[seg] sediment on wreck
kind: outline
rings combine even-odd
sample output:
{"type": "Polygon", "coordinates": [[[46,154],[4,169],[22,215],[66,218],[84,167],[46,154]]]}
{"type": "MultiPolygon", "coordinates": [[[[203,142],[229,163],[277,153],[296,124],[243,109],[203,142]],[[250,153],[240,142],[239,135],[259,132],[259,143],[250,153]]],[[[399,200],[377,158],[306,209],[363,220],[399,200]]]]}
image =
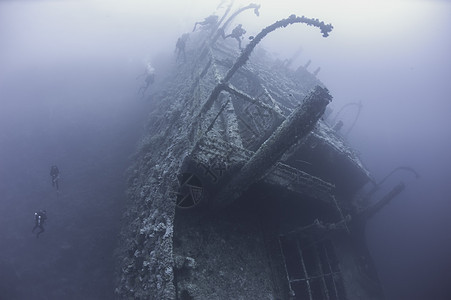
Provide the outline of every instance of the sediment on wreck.
{"type": "Polygon", "coordinates": [[[128,169],[128,200],[127,209],[122,220],[123,226],[121,237],[121,244],[118,254],[120,269],[116,293],[120,299],[175,299],[175,293],[173,281],[173,267],[172,242],[176,192],[178,183],[176,175],[181,163],[180,158],[184,156],[187,148],[189,148],[185,123],[190,117],[190,105],[193,101],[186,95],[191,95],[192,85],[196,78],[191,78],[188,65],[179,68],[166,91],[168,96],[154,99],[156,110],[150,115],[147,135],[143,137],[137,151],[134,164],[128,169]]]}
{"type": "MultiPolygon", "coordinates": [[[[174,217],[179,185],[179,174],[186,157],[201,139],[215,136],[223,130],[227,131],[225,139],[239,146],[241,141],[237,134],[238,124],[230,112],[235,110],[230,98],[232,94],[245,95],[232,85],[240,85],[240,81],[231,80],[230,84],[223,86],[224,78],[229,81],[233,73],[237,72],[237,68],[244,64],[257,41],[246,52],[246,57],[238,59],[238,63],[230,69],[220,56],[213,55],[208,48],[199,55],[195,52],[191,53],[193,59],[189,63],[179,64],[165,92],[166,96],[158,95],[154,96],[155,110],[149,117],[148,132],[141,142],[135,158],[135,162],[129,169],[127,210],[124,214],[120,246],[117,252],[119,261],[119,275],[116,293],[120,298],[147,299],[171,299],[180,298],[174,280],[174,268],[180,265],[180,257],[173,257],[174,217]],[[221,122],[215,122],[219,116],[221,122]]],[[[205,35],[200,34],[192,38],[201,45],[205,35]]],[[[284,26],[293,22],[305,22],[304,18],[297,20],[291,18],[284,26]]],[[[259,100],[253,100],[258,105],[269,106],[259,100]]],[[[273,108],[276,115],[281,113],[277,106],[273,108]]],[[[272,98],[266,90],[267,99],[272,98]]]]}
{"type": "MultiPolygon", "coordinates": [[[[355,212],[356,194],[372,178],[357,155],[335,129],[322,120],[324,109],[332,98],[322,83],[302,66],[294,70],[264,54],[249,57],[257,43],[270,31],[296,23],[303,23],[320,28],[325,37],[333,27],[317,20],[293,15],[266,27],[241,52],[225,41],[212,41],[213,32],[197,32],[190,35],[191,49],[187,52],[188,62],[179,63],[163,94],[154,95],[154,110],[150,115],[147,135],[143,138],[129,173],[128,206],[123,219],[122,242],[118,257],[120,265],[117,294],[120,299],[381,299],[381,293],[376,271],[372,268],[364,238],[360,233],[364,227],[355,212]]],[[[399,188],[376,208],[382,207],[403,189],[399,188]]]]}
{"type": "MultiPolygon", "coordinates": [[[[168,78],[164,92],[152,95],[153,109],[149,116],[146,135],[141,139],[134,159],[134,163],[128,170],[127,208],[123,216],[120,244],[117,250],[118,274],[116,293],[119,299],[176,299],[176,293],[174,284],[173,229],[176,199],[179,182],[178,174],[185,157],[193,146],[193,141],[190,135],[194,118],[213,87],[218,83],[219,79],[215,68],[211,68],[212,62],[207,57],[198,61],[193,59],[188,62],[174,66],[172,77],[168,78]]],[[[202,32],[191,37],[192,44],[201,44],[206,34],[202,32]]],[[[192,48],[186,53],[193,58],[199,54],[192,48]]],[[[208,115],[217,113],[217,106],[208,115]]]]}

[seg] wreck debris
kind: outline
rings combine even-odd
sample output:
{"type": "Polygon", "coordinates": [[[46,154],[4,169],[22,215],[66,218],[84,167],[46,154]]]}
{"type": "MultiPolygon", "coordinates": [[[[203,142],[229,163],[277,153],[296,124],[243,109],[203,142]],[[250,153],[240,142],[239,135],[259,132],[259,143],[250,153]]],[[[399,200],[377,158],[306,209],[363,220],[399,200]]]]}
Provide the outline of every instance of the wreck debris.
{"type": "Polygon", "coordinates": [[[385,181],[389,178],[395,173],[399,171],[406,171],[414,175],[416,179],[420,178],[420,177],[419,173],[415,171],[412,167],[406,166],[400,166],[395,168],[389,173],[379,182],[378,183],[374,182],[373,181],[374,185],[373,188],[369,191],[365,197],[365,198],[369,198],[377,191],[378,191],[385,181]]]}
{"type": "Polygon", "coordinates": [[[297,51],[293,54],[291,58],[289,59],[284,60],[284,66],[287,68],[289,68],[295,60],[299,57],[303,50],[302,47],[299,47],[297,51]]]}
{"type": "Polygon", "coordinates": [[[371,206],[364,209],[363,211],[359,212],[359,215],[366,220],[372,217],[386,205],[394,198],[400,194],[405,188],[405,184],[401,182],[399,184],[392,188],[392,190],[388,193],[380,200],[376,203],[371,206]]]}
{"type": "MultiPolygon", "coordinates": [[[[339,122],[335,123],[337,121],[338,117],[343,111],[345,108],[352,107],[352,106],[357,107],[357,113],[352,123],[344,135],[344,136],[348,136],[354,127],[360,115],[362,109],[362,105],[361,101],[357,102],[353,102],[345,104],[336,114],[332,121],[333,124],[337,124],[335,125],[336,127],[338,123],[341,122],[340,129],[343,125],[343,121],[341,119],[339,122]]],[[[337,132],[339,131],[338,129],[337,132]]]]}
{"type": "Polygon", "coordinates": [[[327,104],[331,101],[332,98],[326,89],[317,86],[311,94],[305,99],[300,107],[292,112],[290,115],[263,144],[231,181],[214,199],[214,206],[223,206],[232,202],[240,196],[242,192],[248,188],[253,183],[257,181],[265,175],[268,171],[292,145],[309,133],[323,113],[327,104]]]}
{"type": "Polygon", "coordinates": [[[336,132],[338,133],[338,131],[339,133],[344,124],[342,120],[339,120],[333,127],[332,129],[336,132]]]}
{"type": "Polygon", "coordinates": [[[345,288],[342,280],[343,276],[337,259],[333,251],[333,246],[329,240],[307,244],[302,240],[289,237],[281,237],[279,241],[281,252],[291,256],[289,258],[284,256],[285,266],[287,270],[287,276],[290,288],[290,299],[347,299],[345,288]],[[287,262],[295,264],[293,265],[287,264],[287,262]]]}
{"type": "Polygon", "coordinates": [[[321,69],[319,66],[313,73],[314,76],[317,76],[321,69]]]}
{"type": "Polygon", "coordinates": [[[198,205],[202,201],[203,189],[202,183],[196,175],[188,173],[183,173],[185,174],[181,174],[179,191],[178,193],[176,205],[180,208],[192,208],[198,205]]]}

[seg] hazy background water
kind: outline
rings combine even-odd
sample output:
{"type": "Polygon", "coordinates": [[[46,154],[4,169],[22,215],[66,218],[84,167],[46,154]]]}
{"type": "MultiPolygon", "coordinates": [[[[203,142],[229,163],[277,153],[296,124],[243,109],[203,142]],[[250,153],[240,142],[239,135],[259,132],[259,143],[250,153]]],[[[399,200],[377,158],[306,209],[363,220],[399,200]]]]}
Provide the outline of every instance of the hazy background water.
{"type": "MultiPolygon", "coordinates": [[[[128,165],[150,104],[136,94],[142,80],[136,78],[144,69],[144,63],[150,61],[157,70],[157,87],[164,79],[162,72],[166,57],[172,59],[176,39],[183,33],[191,31],[193,24],[214,12],[220,1],[170,1],[0,1],[0,291],[6,300],[15,295],[21,299],[110,299],[113,294],[113,251],[125,196],[123,172],[128,165]],[[49,218],[45,232],[38,241],[31,233],[34,211],[47,208],[49,218]],[[50,183],[49,168],[56,163],[61,170],[61,189],[58,199],[50,183]]],[[[316,28],[298,25],[271,34],[262,44],[281,59],[289,58],[301,47],[302,51],[294,66],[303,65],[311,58],[310,72],[321,66],[318,77],[327,85],[334,97],[331,107],[337,112],[345,103],[361,101],[363,106],[361,116],[348,138],[376,179],[380,180],[396,166],[410,166],[420,173],[418,181],[410,173],[400,172],[384,185],[385,191],[402,179],[407,183],[407,190],[368,223],[369,241],[388,299],[446,299],[450,292],[447,283],[451,277],[450,195],[451,141],[449,116],[451,112],[451,33],[451,5],[446,1],[286,1],[263,1],[258,19],[251,11],[243,13],[231,26],[242,22],[248,36],[256,34],[263,27],[292,13],[320,19],[335,26],[329,38],[323,38],[316,28]]],[[[351,109],[341,115],[347,127],[352,122],[355,112],[351,109]]],[[[236,8],[249,2],[235,1],[236,8]]]]}
{"type": "Polygon", "coordinates": [[[38,62],[32,70],[12,71],[2,80],[1,144],[0,195],[1,199],[0,238],[0,287],[10,291],[15,289],[20,299],[60,299],[71,295],[75,299],[112,299],[113,254],[124,196],[124,170],[129,163],[128,158],[134,148],[142,126],[136,121],[143,118],[130,98],[136,91],[127,86],[126,77],[117,75],[121,70],[99,65],[94,61],[88,62],[84,61],[82,66],[58,64],[41,66],[38,62]],[[48,215],[46,230],[38,240],[30,233],[34,223],[33,212],[46,208],[48,215]],[[55,163],[60,169],[60,191],[58,195],[51,185],[49,169],[55,163]],[[104,81],[105,85],[98,83],[104,81]]]}

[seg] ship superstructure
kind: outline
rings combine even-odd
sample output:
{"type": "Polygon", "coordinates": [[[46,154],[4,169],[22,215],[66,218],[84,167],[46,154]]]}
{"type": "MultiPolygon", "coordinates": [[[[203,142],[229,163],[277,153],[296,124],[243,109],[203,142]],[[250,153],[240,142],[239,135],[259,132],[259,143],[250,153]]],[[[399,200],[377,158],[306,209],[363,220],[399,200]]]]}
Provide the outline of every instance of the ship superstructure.
{"type": "MultiPolygon", "coordinates": [[[[333,27],[317,20],[292,15],[265,28],[241,51],[233,41],[221,39],[220,32],[230,21],[226,17],[229,9],[219,23],[208,30],[192,32],[186,50],[187,61],[180,63],[164,93],[154,96],[155,110],[150,116],[147,135],[143,139],[134,164],[130,170],[128,208],[124,218],[121,272],[117,292],[122,298],[159,299],[382,299],[382,291],[365,242],[364,228],[366,220],[405,188],[401,183],[372,207],[360,193],[364,185],[373,183],[371,175],[334,125],[328,123],[324,112],[332,97],[324,85],[304,67],[294,69],[256,49],[259,41],[272,31],[298,22],[317,27],[325,37],[333,27]]],[[[251,4],[246,9],[258,10],[259,5],[251,4]]]]}

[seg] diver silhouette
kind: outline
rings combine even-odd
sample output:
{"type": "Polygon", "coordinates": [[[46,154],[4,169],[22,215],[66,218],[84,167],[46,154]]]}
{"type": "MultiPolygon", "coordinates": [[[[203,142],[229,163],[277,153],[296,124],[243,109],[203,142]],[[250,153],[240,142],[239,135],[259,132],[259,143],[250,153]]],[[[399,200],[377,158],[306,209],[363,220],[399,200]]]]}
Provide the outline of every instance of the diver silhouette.
{"type": "Polygon", "coordinates": [[[40,230],[41,231],[37,232],[36,237],[39,238],[39,235],[45,231],[45,230],[43,226],[45,222],[46,218],[47,220],[46,210],[39,210],[41,211],[35,212],[35,225],[33,229],[32,230],[32,234],[38,227],[40,230]]]}
{"type": "Polygon", "coordinates": [[[50,175],[52,179],[52,185],[54,188],[55,186],[58,191],[59,189],[59,170],[57,166],[55,165],[51,166],[50,175]]]}

